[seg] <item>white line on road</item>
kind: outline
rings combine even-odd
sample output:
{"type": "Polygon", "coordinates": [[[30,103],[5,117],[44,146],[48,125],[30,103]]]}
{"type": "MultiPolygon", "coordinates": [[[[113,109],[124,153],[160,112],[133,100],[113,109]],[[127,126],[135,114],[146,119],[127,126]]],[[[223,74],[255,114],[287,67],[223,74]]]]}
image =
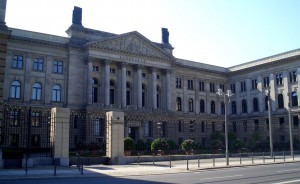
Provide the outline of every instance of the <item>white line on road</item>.
{"type": "Polygon", "coordinates": [[[284,172],[295,171],[300,170],[300,168],[295,169],[283,170],[277,171],[278,172],[284,172]]]}
{"type": "Polygon", "coordinates": [[[285,182],[273,183],[274,184],[282,184],[295,183],[300,181],[300,179],[296,180],[286,181],[285,182]]]}
{"type": "Polygon", "coordinates": [[[231,176],[227,176],[219,177],[205,178],[199,179],[202,180],[210,180],[215,179],[226,178],[239,177],[244,175],[233,175],[231,176]]]}

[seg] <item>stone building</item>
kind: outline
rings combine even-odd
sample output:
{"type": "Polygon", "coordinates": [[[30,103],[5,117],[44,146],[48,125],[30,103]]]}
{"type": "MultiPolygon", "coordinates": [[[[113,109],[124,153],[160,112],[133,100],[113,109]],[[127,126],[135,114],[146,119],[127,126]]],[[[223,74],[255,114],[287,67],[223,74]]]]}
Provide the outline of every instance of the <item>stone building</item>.
{"type": "MultiPolygon", "coordinates": [[[[272,123],[274,130],[274,141],[281,142],[289,141],[288,127],[289,123],[288,109],[291,105],[291,117],[294,139],[299,141],[299,109],[300,99],[298,98],[300,81],[300,49],[295,50],[227,68],[177,58],[172,55],[173,48],[169,41],[169,33],[166,28],[162,28],[162,43],[155,43],[145,37],[140,33],[135,31],[122,34],[115,34],[87,28],[82,25],[82,9],[74,6],[72,24],[66,31],[68,37],[64,37],[7,27],[5,23],[5,5],[1,5],[0,42],[1,46],[0,65],[0,95],[2,105],[24,105],[42,108],[61,107],[69,107],[72,112],[97,114],[95,121],[100,121],[96,128],[103,126],[103,120],[106,111],[124,111],[126,121],[124,134],[136,139],[153,139],[159,137],[163,137],[174,140],[178,144],[188,138],[194,139],[206,147],[210,145],[210,135],[218,130],[224,132],[224,113],[226,104],[228,111],[228,131],[236,133],[239,138],[246,142],[250,140],[253,132],[260,132],[263,139],[268,140],[268,113],[266,89],[270,92],[272,123]],[[231,90],[235,94],[231,98],[229,103],[224,104],[223,99],[216,94],[219,88],[225,90],[231,90]]],[[[103,139],[105,132],[100,134],[97,130],[97,139],[103,139]]],[[[2,4],[7,2],[2,0],[2,4]]]]}

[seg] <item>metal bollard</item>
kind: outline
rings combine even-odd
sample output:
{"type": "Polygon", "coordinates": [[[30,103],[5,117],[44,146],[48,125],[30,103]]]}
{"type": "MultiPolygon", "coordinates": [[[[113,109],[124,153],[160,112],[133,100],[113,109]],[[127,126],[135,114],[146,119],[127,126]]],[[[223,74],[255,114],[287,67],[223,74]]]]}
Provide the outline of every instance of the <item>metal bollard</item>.
{"type": "Polygon", "coordinates": [[[55,158],[54,161],[54,176],[56,176],[57,172],[56,163],[57,165],[57,158],[55,158]]]}
{"type": "Polygon", "coordinates": [[[215,166],[215,155],[213,153],[213,166],[215,166]]]}
{"type": "Polygon", "coordinates": [[[292,153],[293,160],[294,162],[294,153],[292,153]]]}
{"type": "Polygon", "coordinates": [[[242,153],[240,151],[240,164],[242,164],[242,153]]]}
{"type": "Polygon", "coordinates": [[[171,168],[171,153],[169,156],[169,168],[171,168]]]}
{"type": "Polygon", "coordinates": [[[200,159],[198,154],[198,167],[200,167],[200,159]]]}
{"type": "Polygon", "coordinates": [[[283,161],[285,161],[285,151],[283,151],[283,161]]]}
{"type": "Polygon", "coordinates": [[[83,175],[83,168],[84,170],[83,165],[83,161],[81,157],[81,175],[83,175]]]}
{"type": "Polygon", "coordinates": [[[187,170],[189,170],[189,164],[188,155],[186,156],[187,164],[187,170]]]}
{"type": "Polygon", "coordinates": [[[275,159],[275,152],[273,152],[274,162],[276,162],[275,159]]]}
{"type": "Polygon", "coordinates": [[[252,164],[254,164],[254,153],[252,151],[252,164]]]}
{"type": "Polygon", "coordinates": [[[155,165],[154,158],[154,152],[153,155],[153,167],[155,165]]]}
{"type": "Polygon", "coordinates": [[[140,165],[140,156],[138,152],[138,165],[140,165]]]}
{"type": "Polygon", "coordinates": [[[265,163],[265,153],[263,151],[263,163],[265,163]]]}
{"type": "Polygon", "coordinates": [[[25,160],[26,158],[25,162],[26,160],[25,167],[25,173],[27,176],[28,172],[28,155],[26,153],[26,157],[25,160]]]}

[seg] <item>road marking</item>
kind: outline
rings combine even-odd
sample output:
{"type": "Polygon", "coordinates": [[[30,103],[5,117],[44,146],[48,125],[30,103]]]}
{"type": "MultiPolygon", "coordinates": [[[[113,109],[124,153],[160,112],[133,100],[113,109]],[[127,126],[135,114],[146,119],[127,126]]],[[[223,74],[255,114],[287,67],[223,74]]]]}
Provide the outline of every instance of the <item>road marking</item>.
{"type": "Polygon", "coordinates": [[[283,170],[277,171],[278,172],[284,172],[295,171],[300,170],[300,168],[295,169],[283,170]]]}
{"type": "Polygon", "coordinates": [[[208,180],[215,179],[226,178],[239,177],[244,175],[234,175],[232,176],[227,176],[219,177],[205,178],[199,179],[202,180],[208,180]]]}
{"type": "Polygon", "coordinates": [[[273,183],[274,184],[284,184],[291,183],[295,183],[300,181],[300,179],[296,180],[286,181],[285,182],[273,183]]]}

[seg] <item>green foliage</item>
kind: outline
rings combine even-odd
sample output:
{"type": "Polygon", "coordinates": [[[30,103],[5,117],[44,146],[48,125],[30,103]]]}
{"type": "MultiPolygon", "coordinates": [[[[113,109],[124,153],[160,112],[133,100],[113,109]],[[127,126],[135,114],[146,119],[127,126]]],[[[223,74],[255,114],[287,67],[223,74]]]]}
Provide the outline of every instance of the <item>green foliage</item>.
{"type": "Polygon", "coordinates": [[[169,146],[169,150],[176,150],[178,147],[176,143],[172,140],[167,140],[169,146]]]}
{"type": "Polygon", "coordinates": [[[143,151],[146,149],[146,145],[144,140],[140,139],[139,139],[135,142],[135,146],[136,150],[143,151]]]}
{"type": "Polygon", "coordinates": [[[181,146],[184,151],[188,151],[197,149],[197,142],[191,139],[186,139],[188,140],[184,140],[181,145],[181,146]]]}
{"type": "Polygon", "coordinates": [[[159,138],[154,140],[153,141],[151,144],[151,151],[164,150],[164,151],[168,150],[168,142],[164,139],[159,138]]]}
{"type": "Polygon", "coordinates": [[[124,150],[126,151],[133,150],[134,146],[134,140],[133,139],[129,137],[125,137],[124,140],[124,150]]]}

